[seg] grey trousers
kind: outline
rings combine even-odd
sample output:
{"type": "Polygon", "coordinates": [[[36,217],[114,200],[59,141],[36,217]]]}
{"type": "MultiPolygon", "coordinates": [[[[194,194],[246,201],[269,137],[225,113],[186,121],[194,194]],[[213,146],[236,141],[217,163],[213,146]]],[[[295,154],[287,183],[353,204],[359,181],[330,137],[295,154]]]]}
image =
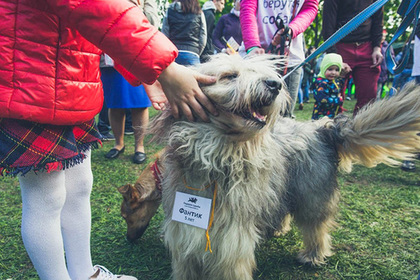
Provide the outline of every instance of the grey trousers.
{"type": "MultiPolygon", "coordinates": [[[[290,75],[285,79],[285,82],[287,86],[287,89],[289,93],[291,98],[291,102],[289,108],[285,111],[285,116],[290,117],[293,115],[294,110],[297,99],[299,89],[300,85],[300,79],[302,72],[302,68],[299,68],[290,75]]],[[[287,72],[293,71],[294,67],[287,68],[287,72]]]]}

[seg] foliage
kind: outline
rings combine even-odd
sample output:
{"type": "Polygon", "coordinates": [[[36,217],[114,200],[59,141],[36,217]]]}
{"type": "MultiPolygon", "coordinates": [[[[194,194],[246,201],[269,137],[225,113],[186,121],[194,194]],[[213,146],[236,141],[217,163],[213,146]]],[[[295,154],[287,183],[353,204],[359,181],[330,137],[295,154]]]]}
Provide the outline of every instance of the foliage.
{"type": "MultiPolygon", "coordinates": [[[[419,272],[420,232],[419,226],[420,212],[420,161],[417,161],[417,171],[413,173],[406,173],[397,168],[393,168],[381,165],[372,169],[356,166],[351,174],[339,174],[339,183],[341,190],[340,212],[337,219],[339,226],[332,232],[335,255],[329,258],[326,264],[320,267],[312,267],[299,264],[296,260],[296,255],[302,247],[302,237],[294,225],[287,235],[262,242],[256,251],[258,266],[253,279],[266,280],[326,279],[355,280],[402,280],[415,279],[419,272]]],[[[133,152],[133,136],[126,136],[126,152],[114,161],[105,160],[104,155],[113,146],[113,142],[104,142],[104,148],[92,151],[92,168],[94,176],[94,184],[91,197],[92,211],[92,249],[93,261],[106,266],[113,272],[131,274],[141,279],[156,280],[165,280],[170,278],[171,269],[169,255],[162,242],[160,226],[164,216],[161,207],[144,235],[137,243],[129,243],[125,238],[125,223],[120,216],[120,205],[122,198],[116,189],[121,185],[134,182],[145,165],[135,165],[131,163],[130,158],[133,152]]],[[[36,273],[25,251],[20,235],[21,202],[18,180],[14,178],[0,178],[0,279],[37,279],[36,273]]],[[[313,103],[305,103],[302,111],[294,111],[299,120],[310,120],[313,103]]],[[[153,153],[162,147],[147,142],[146,151],[149,157],[148,162],[153,160],[153,153]]],[[[350,114],[355,102],[346,100],[345,105],[350,114]]]]}
{"type": "MultiPolygon", "coordinates": [[[[397,14],[397,10],[401,2],[400,0],[389,0],[384,7],[384,28],[387,32],[386,40],[389,41],[401,23],[402,19],[400,15],[397,14]]],[[[317,15],[315,19],[311,25],[304,33],[305,41],[307,46],[312,46],[319,47],[323,43],[323,39],[321,34],[322,26],[322,16],[324,0],[319,0],[319,10],[317,15]]],[[[405,42],[413,29],[411,27],[399,38],[398,42],[405,42]]]]}

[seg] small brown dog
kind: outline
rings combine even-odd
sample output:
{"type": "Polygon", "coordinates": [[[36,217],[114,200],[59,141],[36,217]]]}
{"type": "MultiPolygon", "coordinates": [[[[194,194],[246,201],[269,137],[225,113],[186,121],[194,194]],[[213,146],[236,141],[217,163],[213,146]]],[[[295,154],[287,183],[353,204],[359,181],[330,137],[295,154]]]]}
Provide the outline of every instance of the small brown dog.
{"type": "Polygon", "coordinates": [[[149,164],[142,172],[134,185],[128,184],[122,186],[117,190],[123,195],[123,201],[121,205],[121,215],[125,220],[127,224],[127,239],[130,241],[134,241],[140,238],[144,233],[148,226],[150,221],[155,214],[160,204],[161,204],[162,192],[160,185],[161,183],[160,170],[162,170],[162,165],[160,159],[164,149],[155,154],[156,161],[149,164]]]}

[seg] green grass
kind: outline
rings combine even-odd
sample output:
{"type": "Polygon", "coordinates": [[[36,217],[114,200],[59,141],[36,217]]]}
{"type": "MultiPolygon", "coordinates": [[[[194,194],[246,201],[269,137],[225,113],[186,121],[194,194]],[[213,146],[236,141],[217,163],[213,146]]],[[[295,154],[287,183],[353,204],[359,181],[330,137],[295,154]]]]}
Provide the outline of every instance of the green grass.
{"type": "MultiPolygon", "coordinates": [[[[337,228],[332,232],[335,255],[329,258],[325,266],[315,268],[301,265],[296,260],[296,255],[302,247],[301,235],[295,226],[285,237],[271,239],[261,244],[257,251],[258,267],[254,278],[263,280],[298,279],[357,279],[388,280],[415,279],[420,271],[420,162],[417,160],[417,170],[413,173],[406,173],[397,168],[393,168],[382,165],[372,169],[356,166],[351,174],[340,174],[339,181],[342,196],[337,228]]],[[[126,136],[126,152],[119,159],[112,161],[105,160],[104,155],[112,146],[113,142],[105,142],[103,148],[93,151],[92,156],[92,165],[94,176],[94,185],[91,199],[92,207],[92,253],[94,262],[104,265],[117,274],[121,272],[134,275],[140,279],[155,280],[169,279],[171,271],[169,255],[162,242],[160,231],[160,224],[164,216],[160,207],[149,228],[143,237],[135,245],[125,240],[125,223],[120,216],[120,208],[121,197],[117,190],[120,185],[134,182],[144,165],[132,165],[130,158],[133,152],[133,136],[126,136]]],[[[32,266],[23,246],[20,235],[21,202],[19,185],[16,178],[0,178],[0,279],[37,279],[36,273],[32,266]]],[[[306,103],[303,111],[294,111],[299,120],[309,120],[312,110],[312,104],[306,103]]],[[[154,152],[161,148],[149,143],[145,149],[151,162],[154,152]]],[[[346,101],[345,107],[351,111],[355,101],[346,101]]]]}

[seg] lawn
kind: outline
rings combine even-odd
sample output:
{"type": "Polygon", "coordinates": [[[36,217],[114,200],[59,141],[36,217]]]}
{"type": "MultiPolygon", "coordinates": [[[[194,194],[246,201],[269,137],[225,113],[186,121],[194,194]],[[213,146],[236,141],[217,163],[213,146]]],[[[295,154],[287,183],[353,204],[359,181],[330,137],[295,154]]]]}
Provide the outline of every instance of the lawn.
{"type": "MultiPolygon", "coordinates": [[[[420,162],[417,161],[417,171],[412,173],[406,173],[397,168],[380,165],[372,169],[356,166],[351,174],[340,174],[339,181],[341,192],[340,212],[337,218],[338,226],[332,233],[335,255],[329,258],[326,264],[320,267],[312,267],[299,264],[296,260],[297,253],[302,247],[301,235],[295,227],[284,237],[267,240],[260,245],[257,251],[258,267],[253,278],[264,280],[328,279],[415,280],[420,271],[420,162]]],[[[111,162],[103,157],[112,146],[113,142],[105,142],[102,148],[92,152],[92,165],[94,176],[94,184],[91,198],[92,208],[92,253],[94,262],[105,266],[115,273],[130,274],[144,280],[165,280],[170,278],[171,269],[169,255],[162,242],[160,231],[160,224],[163,218],[161,207],[143,237],[137,243],[129,243],[125,238],[125,223],[120,215],[121,196],[116,189],[121,185],[134,182],[141,171],[147,164],[137,165],[131,163],[131,156],[133,152],[133,136],[126,136],[126,151],[121,157],[111,162]]],[[[0,178],[0,280],[11,279],[37,279],[36,273],[27,255],[20,237],[21,202],[19,185],[16,178],[0,178]]],[[[300,120],[309,120],[312,110],[312,104],[306,103],[302,111],[296,110],[295,115],[300,120]]],[[[148,142],[146,149],[150,163],[153,159],[153,153],[161,148],[148,142]]],[[[350,112],[354,105],[354,101],[346,101],[345,106],[350,112]]]]}

